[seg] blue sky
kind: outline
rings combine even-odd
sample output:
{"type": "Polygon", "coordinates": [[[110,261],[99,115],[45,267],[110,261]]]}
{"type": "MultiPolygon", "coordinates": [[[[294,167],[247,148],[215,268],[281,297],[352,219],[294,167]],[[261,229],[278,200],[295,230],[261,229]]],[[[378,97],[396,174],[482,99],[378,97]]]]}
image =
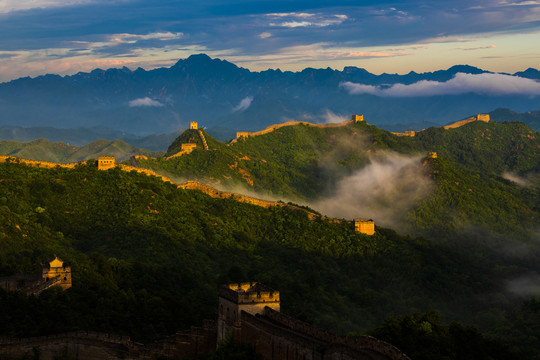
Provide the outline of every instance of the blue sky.
{"type": "Polygon", "coordinates": [[[308,67],[341,69],[345,66],[358,66],[374,73],[406,73],[410,71],[422,72],[444,69],[456,64],[468,64],[492,71],[513,73],[531,67],[540,68],[540,0],[513,0],[395,1],[346,0],[324,1],[297,1],[287,0],[267,1],[237,0],[233,1],[111,0],[0,0],[0,81],[49,73],[72,74],[97,68],[123,67],[150,69],[174,64],[177,60],[195,53],[205,53],[256,71],[274,68],[285,70],[299,70],[308,67]]]}

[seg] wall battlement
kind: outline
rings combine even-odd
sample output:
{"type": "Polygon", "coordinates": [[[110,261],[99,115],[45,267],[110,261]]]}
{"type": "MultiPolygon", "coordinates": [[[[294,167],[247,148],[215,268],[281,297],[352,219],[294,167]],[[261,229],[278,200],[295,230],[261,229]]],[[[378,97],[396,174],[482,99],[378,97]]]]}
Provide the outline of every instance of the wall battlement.
{"type": "Polygon", "coordinates": [[[231,284],[222,286],[219,290],[219,296],[227,299],[237,304],[269,303],[279,303],[280,299],[279,292],[261,284],[256,282],[252,283],[231,284]]]}
{"type": "Polygon", "coordinates": [[[264,200],[259,199],[239,194],[221,191],[199,182],[197,181],[192,180],[182,183],[176,187],[183,189],[198,190],[214,198],[226,199],[230,199],[245,203],[259,206],[267,208],[275,206],[285,206],[285,204],[277,202],[264,200]]]}
{"type": "Polygon", "coordinates": [[[308,337],[314,340],[319,341],[327,345],[340,345],[362,352],[367,350],[375,352],[388,358],[394,360],[408,360],[409,357],[392,345],[369,336],[357,336],[349,337],[341,336],[323,329],[321,329],[291,317],[267,307],[263,310],[262,319],[266,318],[270,320],[286,331],[289,330],[308,337]]]}
{"type": "Polygon", "coordinates": [[[397,136],[405,136],[414,137],[416,134],[416,132],[411,130],[410,131],[406,131],[402,133],[394,132],[390,132],[393,134],[397,136]]]}
{"type": "Polygon", "coordinates": [[[67,168],[74,168],[82,162],[72,163],[67,163],[67,164],[51,162],[43,161],[30,160],[9,156],[0,155],[0,162],[2,163],[7,162],[11,162],[23,164],[29,166],[52,169],[56,167],[67,168]]]}
{"type": "Polygon", "coordinates": [[[477,121],[489,122],[490,120],[490,115],[488,114],[478,114],[475,116],[473,116],[469,118],[455,122],[454,123],[443,126],[444,129],[450,129],[457,128],[472,122],[477,121]]]}
{"type": "Polygon", "coordinates": [[[234,143],[239,139],[267,134],[284,127],[299,125],[304,125],[319,128],[331,128],[342,127],[348,125],[352,123],[365,122],[363,115],[353,115],[351,120],[347,120],[339,123],[319,124],[315,124],[304,121],[289,121],[284,123],[271,125],[263,130],[255,132],[240,131],[236,133],[236,138],[229,143],[234,143]]]}

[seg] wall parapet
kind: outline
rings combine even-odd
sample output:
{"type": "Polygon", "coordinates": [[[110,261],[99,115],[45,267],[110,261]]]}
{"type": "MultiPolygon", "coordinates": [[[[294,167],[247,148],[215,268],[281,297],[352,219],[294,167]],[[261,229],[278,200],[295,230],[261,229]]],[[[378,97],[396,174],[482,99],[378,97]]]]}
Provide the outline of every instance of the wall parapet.
{"type": "Polygon", "coordinates": [[[280,295],[279,291],[274,290],[261,284],[255,282],[253,283],[236,284],[224,285],[219,288],[219,296],[227,299],[237,304],[262,303],[280,302],[280,295]]]}
{"type": "Polygon", "coordinates": [[[67,168],[73,168],[80,164],[84,162],[68,163],[59,163],[44,161],[31,160],[10,156],[0,155],[0,163],[8,162],[9,161],[35,167],[47,168],[52,169],[56,167],[67,168]]]}
{"type": "Polygon", "coordinates": [[[363,335],[361,336],[347,337],[335,334],[308,324],[267,307],[265,307],[263,316],[294,331],[301,333],[318,340],[327,343],[344,345],[359,350],[370,350],[375,351],[388,357],[393,360],[410,360],[410,358],[400,350],[394,346],[390,344],[372,337],[363,335]]]}
{"type": "Polygon", "coordinates": [[[311,123],[304,121],[289,121],[284,123],[276,124],[270,126],[262,130],[255,132],[251,132],[243,131],[237,132],[237,137],[229,143],[233,143],[237,141],[241,138],[245,138],[255,136],[264,135],[272,132],[284,127],[299,125],[304,125],[312,127],[321,128],[333,128],[346,126],[352,123],[358,122],[360,121],[352,120],[347,120],[339,123],[317,124],[311,123]]]}
{"type": "Polygon", "coordinates": [[[470,117],[466,119],[462,120],[443,126],[444,129],[450,129],[457,128],[472,122],[478,121],[489,122],[490,120],[490,115],[488,114],[477,114],[477,115],[470,117]]]}

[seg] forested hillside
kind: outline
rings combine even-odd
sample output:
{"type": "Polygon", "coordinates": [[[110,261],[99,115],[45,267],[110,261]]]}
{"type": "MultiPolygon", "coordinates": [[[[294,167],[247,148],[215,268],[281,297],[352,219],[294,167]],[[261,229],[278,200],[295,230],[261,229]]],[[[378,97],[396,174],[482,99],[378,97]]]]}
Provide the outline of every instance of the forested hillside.
{"type": "MultiPolygon", "coordinates": [[[[257,280],[281,290],[283,312],[338,332],[359,332],[378,326],[389,316],[433,309],[441,313],[445,321],[455,320],[477,325],[492,333],[497,342],[503,345],[505,337],[493,330],[505,325],[517,338],[523,329],[516,329],[510,320],[513,312],[519,310],[525,299],[506,289],[505,279],[532,268],[536,262],[507,266],[503,256],[492,254],[482,257],[430,240],[399,235],[392,230],[379,227],[373,237],[355,233],[351,223],[308,219],[304,211],[278,207],[267,209],[230,200],[213,199],[197,191],[179,189],[155,178],[119,170],[98,171],[92,161],[72,169],[37,169],[10,162],[0,164],[0,235],[3,246],[0,251],[0,270],[3,275],[19,272],[36,273],[40,263],[53,254],[72,264],[74,286],[65,292],[48,290],[36,298],[0,290],[0,333],[9,336],[25,336],[77,329],[107,331],[132,335],[135,339],[147,341],[199,323],[204,319],[215,317],[217,300],[216,289],[220,283],[243,280],[257,280]]],[[[531,352],[535,345],[521,344],[517,351],[531,352]]]]}
{"type": "MultiPolygon", "coordinates": [[[[522,123],[474,122],[455,129],[430,128],[418,133],[415,137],[398,136],[365,123],[352,123],[342,127],[322,128],[306,125],[287,126],[265,135],[250,137],[226,144],[217,141],[205,134],[211,150],[203,151],[200,147],[191,153],[174,158],[152,158],[139,161],[140,166],[155,169],[179,180],[194,179],[222,188],[254,194],[260,197],[283,199],[309,205],[324,214],[345,218],[372,217],[379,223],[399,228],[402,232],[440,238],[485,235],[523,241],[532,241],[539,218],[540,155],[538,149],[540,141],[536,133],[522,123]],[[424,161],[430,152],[437,152],[437,161],[424,161]]],[[[168,155],[179,151],[180,143],[189,141],[187,132],[171,145],[168,155]]]]}

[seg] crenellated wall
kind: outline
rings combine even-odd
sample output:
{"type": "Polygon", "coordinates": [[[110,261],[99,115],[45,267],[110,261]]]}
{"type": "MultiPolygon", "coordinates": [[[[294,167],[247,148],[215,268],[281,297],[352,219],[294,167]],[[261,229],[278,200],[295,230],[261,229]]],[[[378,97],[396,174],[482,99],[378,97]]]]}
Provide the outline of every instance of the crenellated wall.
{"type": "Polygon", "coordinates": [[[68,358],[80,360],[134,360],[143,359],[147,360],[162,359],[196,358],[216,348],[216,322],[206,320],[202,327],[192,327],[189,331],[179,332],[166,338],[147,345],[131,341],[130,337],[93,332],[85,332],[81,331],[55,335],[29,338],[0,338],[0,358],[4,360],[12,360],[26,358],[38,358],[42,360],[52,360],[56,358],[68,358]]]}
{"type": "Polygon", "coordinates": [[[249,137],[262,135],[270,133],[283,127],[299,125],[304,125],[319,128],[332,128],[341,127],[360,121],[351,120],[347,120],[339,123],[319,124],[315,124],[304,121],[291,121],[279,124],[275,124],[270,126],[263,130],[255,132],[249,132],[245,131],[237,132],[237,138],[230,141],[231,144],[237,141],[241,138],[245,138],[249,137]]]}
{"type": "Polygon", "coordinates": [[[266,307],[262,315],[256,316],[242,312],[242,340],[252,344],[265,360],[306,359],[370,359],[409,360],[408,356],[392,345],[368,336],[359,336],[349,337],[341,336],[308,324],[266,307]]]}
{"type": "Polygon", "coordinates": [[[411,130],[412,131],[406,131],[402,133],[396,132],[390,132],[393,134],[397,136],[405,136],[414,137],[416,134],[416,132],[411,130]]]}
{"type": "Polygon", "coordinates": [[[275,206],[285,206],[285,204],[279,202],[269,201],[259,199],[247,196],[234,193],[226,192],[221,191],[213,188],[200,182],[191,180],[178,185],[178,188],[194,190],[198,190],[214,198],[226,199],[230,199],[245,203],[251,204],[267,208],[275,206]]]}
{"type": "Polygon", "coordinates": [[[443,126],[444,129],[448,129],[457,128],[472,122],[477,121],[489,122],[490,120],[490,115],[488,114],[478,114],[475,116],[473,116],[469,118],[455,122],[451,124],[443,126]]]}
{"type": "Polygon", "coordinates": [[[69,168],[73,168],[79,164],[79,162],[75,163],[69,163],[67,164],[50,162],[44,161],[40,161],[30,160],[9,156],[0,155],[0,162],[5,162],[9,161],[35,167],[46,168],[52,169],[56,167],[69,168]]]}

